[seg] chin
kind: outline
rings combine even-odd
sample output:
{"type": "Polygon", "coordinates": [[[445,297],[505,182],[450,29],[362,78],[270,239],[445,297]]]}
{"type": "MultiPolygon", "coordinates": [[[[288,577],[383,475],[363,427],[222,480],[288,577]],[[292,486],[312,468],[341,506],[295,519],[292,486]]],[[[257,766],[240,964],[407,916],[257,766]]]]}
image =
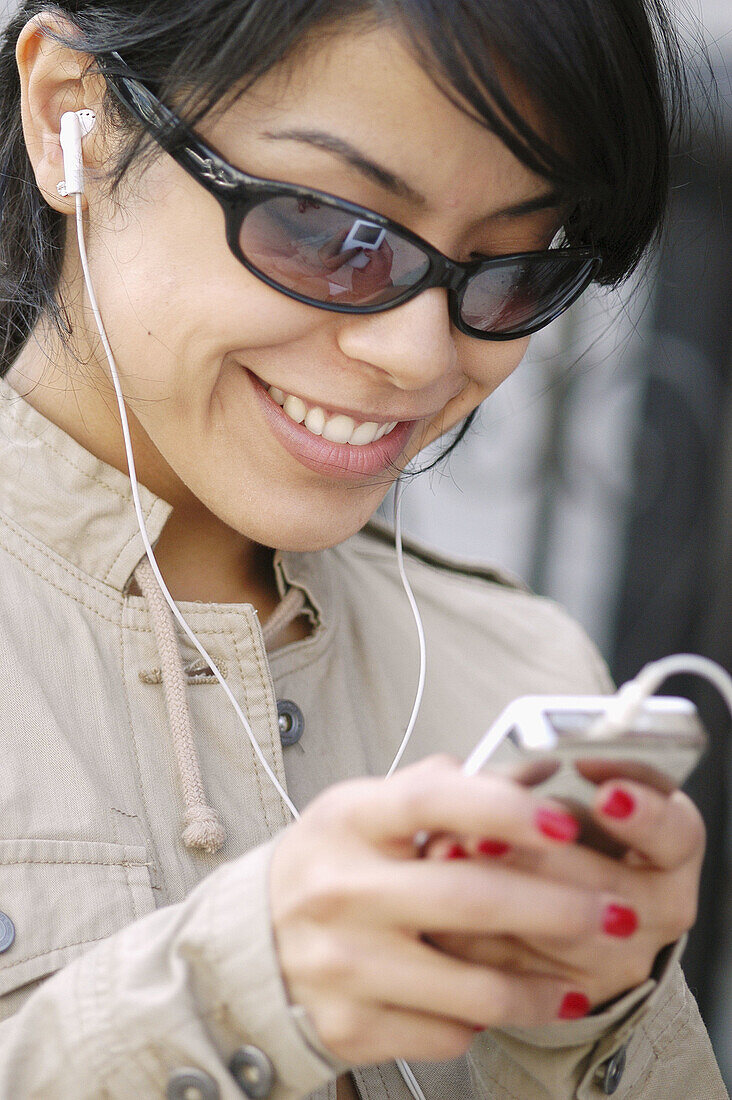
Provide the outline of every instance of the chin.
{"type": "Polygon", "coordinates": [[[257,525],[243,524],[238,528],[246,537],[264,546],[283,551],[302,553],[321,551],[336,546],[350,538],[366,525],[381,502],[377,498],[367,510],[350,510],[337,513],[332,509],[321,515],[310,513],[305,516],[300,508],[296,514],[291,513],[286,517],[286,509],[282,510],[278,516],[273,514],[266,524],[257,525]]]}

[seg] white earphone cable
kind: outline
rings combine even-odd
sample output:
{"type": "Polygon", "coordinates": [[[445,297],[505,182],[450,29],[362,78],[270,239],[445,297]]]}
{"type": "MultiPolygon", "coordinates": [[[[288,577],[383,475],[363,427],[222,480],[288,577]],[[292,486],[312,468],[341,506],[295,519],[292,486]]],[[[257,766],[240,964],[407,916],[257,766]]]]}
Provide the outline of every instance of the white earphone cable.
{"type": "Polygon", "coordinates": [[[419,643],[419,674],[417,690],[412,711],[403,740],[387,773],[387,777],[391,776],[397,768],[407,747],[412,735],[422,703],[426,678],[426,644],[424,628],[419,609],[405,570],[403,550],[401,518],[403,483],[400,477],[395,485],[394,506],[395,543],[399,573],[403,587],[409,601],[416,625],[419,643]]]}
{"type": "MultiPolygon", "coordinates": [[[[140,498],[127,413],[116,364],[99,309],[91,278],[86,250],[81,193],[76,193],[76,225],[79,251],[86,287],[95,321],[109,365],[119,410],[135,511],[141,536],[150,565],[167,603],[184,632],[207,663],[226,694],[245,730],[254,751],[273,785],[294,818],[299,819],[299,812],[280,783],[266,759],[246,717],[216,664],[197,638],[180,612],[162,577],[147,533],[140,498]]],[[[420,668],[418,689],[405,736],[388,773],[390,776],[396,768],[407,746],[416,722],[422,699],[426,674],[426,652],[423,626],[417,605],[404,568],[401,532],[401,486],[398,482],[395,499],[395,537],[400,575],[416,621],[420,648],[420,668]]],[[[399,1059],[396,1064],[414,1100],[427,1100],[406,1061],[399,1059]]]]}
{"type": "Polygon", "coordinates": [[[732,678],[727,671],[711,659],[695,654],[674,654],[646,664],[635,677],[621,686],[610,703],[604,715],[597,720],[588,732],[589,736],[600,738],[612,736],[631,727],[645,700],[656,692],[667,678],[681,674],[695,675],[707,680],[715,686],[723,698],[732,717],[732,678]]]}

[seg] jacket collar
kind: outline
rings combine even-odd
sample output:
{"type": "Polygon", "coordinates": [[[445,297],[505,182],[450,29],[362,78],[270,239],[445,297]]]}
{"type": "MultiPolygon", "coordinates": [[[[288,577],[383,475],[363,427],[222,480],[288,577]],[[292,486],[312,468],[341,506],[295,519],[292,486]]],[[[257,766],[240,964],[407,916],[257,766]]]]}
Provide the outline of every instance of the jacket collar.
{"type": "MultiPolygon", "coordinates": [[[[145,551],[136,521],[129,477],[95,457],[55,424],[45,418],[18,394],[5,379],[0,379],[0,512],[9,520],[80,570],[122,592],[145,551]]],[[[170,505],[140,485],[140,498],[151,543],[156,541],[172,509],[170,505]]]]}
{"type": "MultiPolygon", "coordinates": [[[[98,459],[24,400],[4,379],[0,377],[0,515],[84,573],[123,593],[145,552],[135,514],[129,476],[98,459]]],[[[322,621],[324,609],[330,604],[331,586],[322,554],[277,553],[275,560],[275,572],[281,597],[291,584],[303,588],[317,621],[322,621]]],[[[150,542],[155,545],[173,507],[140,484],[140,499],[150,542]]]]}

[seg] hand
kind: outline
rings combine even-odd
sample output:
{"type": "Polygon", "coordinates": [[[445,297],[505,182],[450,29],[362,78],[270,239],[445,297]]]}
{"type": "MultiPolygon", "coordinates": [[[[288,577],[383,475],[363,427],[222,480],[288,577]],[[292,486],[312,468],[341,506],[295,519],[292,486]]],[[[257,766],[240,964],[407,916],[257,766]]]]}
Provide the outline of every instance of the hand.
{"type": "Polygon", "coordinates": [[[449,956],[424,939],[424,935],[454,934],[466,945],[480,935],[508,936],[541,943],[568,937],[577,942],[596,942],[608,904],[626,905],[624,897],[610,893],[601,873],[596,875],[599,886],[553,881],[536,873],[463,861],[424,860],[414,838],[421,831],[502,836],[517,849],[552,868],[551,852],[576,836],[576,825],[566,813],[543,805],[529,790],[496,775],[464,776],[455,761],[433,758],[385,780],[360,780],[334,786],[313,802],[296,825],[284,833],[274,855],[271,878],[271,913],[281,969],[291,1001],[306,1008],[324,1046],[349,1064],[368,1064],[390,1058],[451,1059],[466,1051],[476,1031],[492,1026],[541,1024],[590,1007],[580,988],[563,976],[515,973],[499,966],[449,956]]]}
{"type": "Polygon", "coordinates": [[[614,780],[599,787],[594,803],[593,820],[628,850],[621,859],[613,859],[578,845],[539,853],[518,848],[506,849],[506,844],[443,837],[429,849],[431,858],[468,856],[504,875],[531,872],[554,881],[610,893],[625,899],[622,910],[608,913],[608,925],[616,935],[540,937],[471,936],[451,935],[435,937],[434,942],[455,957],[517,973],[542,973],[562,977],[587,993],[594,1008],[639,985],[649,977],[659,950],[678,939],[694,922],[705,835],[702,819],[693,803],[681,791],[666,795],[630,780],[614,780]]]}

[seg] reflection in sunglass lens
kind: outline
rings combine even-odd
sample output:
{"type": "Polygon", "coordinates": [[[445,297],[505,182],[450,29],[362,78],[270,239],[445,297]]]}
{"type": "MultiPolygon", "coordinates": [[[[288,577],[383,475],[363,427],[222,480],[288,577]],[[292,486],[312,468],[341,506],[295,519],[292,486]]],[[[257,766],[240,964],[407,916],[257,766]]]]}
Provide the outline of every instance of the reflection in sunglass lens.
{"type": "Polygon", "coordinates": [[[429,269],[429,261],[421,250],[397,233],[312,198],[292,196],[279,196],[262,202],[247,213],[241,225],[239,242],[242,253],[251,264],[274,282],[306,298],[333,305],[360,306],[386,303],[399,297],[423,278],[429,269]]]}
{"type": "Polygon", "coordinates": [[[572,256],[562,257],[558,250],[554,255],[538,254],[535,258],[528,256],[515,260],[500,261],[473,278],[467,286],[462,300],[461,315],[466,324],[481,331],[499,334],[509,334],[538,326],[554,318],[571,302],[584,287],[593,268],[593,262],[582,257],[572,256]]]}

